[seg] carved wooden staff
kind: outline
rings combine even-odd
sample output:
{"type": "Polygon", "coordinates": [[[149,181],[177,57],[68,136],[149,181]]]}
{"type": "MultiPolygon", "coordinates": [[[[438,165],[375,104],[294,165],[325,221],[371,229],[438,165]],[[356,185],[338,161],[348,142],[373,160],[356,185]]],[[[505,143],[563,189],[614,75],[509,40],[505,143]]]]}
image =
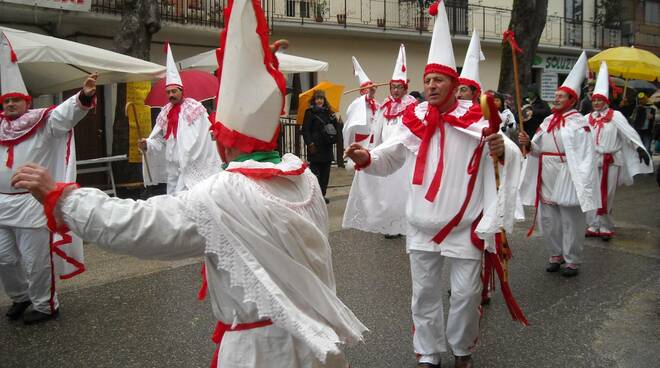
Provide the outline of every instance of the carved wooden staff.
{"type": "MultiPolygon", "coordinates": [[[[134,102],[127,102],[125,109],[125,114],[128,118],[129,114],[129,107],[132,114],[135,122],[139,139],[143,136],[140,129],[137,112],[135,106],[134,102]]],[[[146,152],[140,149],[146,168],[147,174],[149,181],[153,183],[153,182],[147,157],[146,152]]]]}
{"type": "MultiPolygon", "coordinates": [[[[524,128],[522,108],[520,90],[520,86],[518,70],[518,65],[517,54],[522,52],[516,41],[514,32],[509,29],[503,33],[503,43],[508,43],[511,49],[512,61],[514,72],[514,86],[516,98],[516,106],[518,114],[519,127],[519,132],[523,132],[524,128]]],[[[522,146],[522,152],[525,157],[527,154],[527,148],[524,146],[522,146]]]]}

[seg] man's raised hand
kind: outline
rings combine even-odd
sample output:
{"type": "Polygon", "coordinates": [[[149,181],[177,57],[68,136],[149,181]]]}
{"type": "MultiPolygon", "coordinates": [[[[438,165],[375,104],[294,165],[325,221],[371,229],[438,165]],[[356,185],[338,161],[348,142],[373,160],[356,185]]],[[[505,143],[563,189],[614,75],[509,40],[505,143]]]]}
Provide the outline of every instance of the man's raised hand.
{"type": "Polygon", "coordinates": [[[344,156],[349,158],[359,166],[363,166],[367,164],[370,160],[370,156],[368,150],[364,148],[359,144],[353,143],[344,151],[344,156]]]}

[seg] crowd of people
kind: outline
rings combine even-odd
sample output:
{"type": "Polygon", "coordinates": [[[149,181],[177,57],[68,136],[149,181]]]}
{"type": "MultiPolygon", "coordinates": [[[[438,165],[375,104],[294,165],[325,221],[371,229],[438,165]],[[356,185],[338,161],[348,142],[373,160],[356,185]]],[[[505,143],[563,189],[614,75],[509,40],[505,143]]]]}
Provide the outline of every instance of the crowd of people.
{"type": "Polygon", "coordinates": [[[376,86],[355,56],[352,60],[360,94],[348,106],[343,127],[322,90],[314,93],[301,125],[308,161],[276,151],[286,86],[265,30],[266,22],[258,1],[235,0],[228,9],[228,25],[223,31],[218,59],[220,84],[216,108],[210,118],[201,103],[187,97],[168,46],[166,92],[170,103],[163,108],[149,137],[137,143],[145,158],[145,183],[167,183],[167,194],[142,201],[112,198],[95,188],[79,188],[75,183],[75,151],[71,131],[95,102],[96,74],[85,79],[81,91],[55,108],[30,109],[30,100],[9,42],[0,43],[1,90],[0,160],[7,169],[0,170],[0,280],[13,303],[5,316],[31,324],[55,319],[60,313],[55,280],[83,272],[81,240],[90,242],[110,251],[142,258],[168,260],[203,256],[203,287],[199,295],[208,292],[217,324],[213,339],[218,345],[211,362],[213,367],[349,367],[343,348],[362,341],[366,328],[337,295],[328,234],[327,188],[335,143],[342,138],[348,167],[355,171],[342,223],[343,227],[382,234],[387,238],[404,236],[411,271],[413,343],[418,368],[440,368],[442,354],[451,351],[456,368],[473,367],[483,305],[489,301],[489,276],[498,274],[506,305],[515,321],[528,323],[503,274],[503,261],[507,253],[504,233],[513,231],[514,222],[524,220],[523,204],[536,209],[529,233],[541,232],[549,255],[545,271],[571,277],[579,275],[585,234],[607,240],[615,236],[612,208],[617,185],[632,184],[634,175],[653,172],[650,147],[658,114],[641,93],[635,106],[613,99],[606,62],[601,65],[594,83],[582,89],[588,70],[584,51],[548,106],[532,87],[519,121],[510,95],[483,90],[478,67],[483,58],[478,33],[473,33],[460,75],[457,71],[445,5],[438,1],[430,8],[435,20],[426,68],[420,73],[425,91],[408,93],[410,73],[404,44],[399,47],[386,100],[375,101],[376,86]],[[450,287],[448,314],[445,320],[442,289],[450,287]],[[493,104],[481,104],[484,93],[493,104]]]}

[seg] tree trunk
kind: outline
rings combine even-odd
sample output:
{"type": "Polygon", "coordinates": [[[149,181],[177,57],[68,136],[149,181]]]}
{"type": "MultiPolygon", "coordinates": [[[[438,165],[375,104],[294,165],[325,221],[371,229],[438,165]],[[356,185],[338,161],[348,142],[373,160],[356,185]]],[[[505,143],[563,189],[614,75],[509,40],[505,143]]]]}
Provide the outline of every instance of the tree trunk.
{"type": "MultiPolygon", "coordinates": [[[[532,79],[532,65],[541,35],[545,27],[547,14],[548,0],[514,0],[509,27],[515,34],[518,44],[523,51],[518,56],[518,71],[521,90],[521,94],[525,94],[532,79]]],[[[512,60],[511,47],[507,44],[502,44],[502,53],[500,75],[498,90],[500,92],[511,94],[515,94],[514,81],[514,74],[512,60]]]]}
{"type": "MultiPolygon", "coordinates": [[[[159,0],[123,0],[122,17],[119,29],[114,39],[115,51],[127,55],[146,60],[150,60],[150,53],[152,36],[160,30],[161,22],[159,0]]],[[[117,103],[115,111],[115,120],[113,126],[113,134],[112,155],[128,154],[129,138],[129,130],[128,119],[125,115],[126,93],[126,84],[120,83],[117,89],[117,103]]],[[[141,164],[130,164],[126,162],[120,162],[113,165],[115,178],[121,183],[142,181],[141,164]]]]}

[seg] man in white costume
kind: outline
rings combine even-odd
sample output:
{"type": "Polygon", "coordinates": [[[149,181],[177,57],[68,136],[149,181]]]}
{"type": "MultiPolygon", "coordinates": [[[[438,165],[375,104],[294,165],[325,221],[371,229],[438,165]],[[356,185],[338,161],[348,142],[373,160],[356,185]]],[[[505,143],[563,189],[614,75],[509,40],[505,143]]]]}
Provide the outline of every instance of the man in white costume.
{"type": "Polygon", "coordinates": [[[431,14],[436,16],[428,61],[424,74],[424,90],[429,102],[409,107],[403,115],[403,122],[391,138],[371,151],[355,144],[347,148],[346,155],[354,160],[357,169],[373,175],[385,176],[394,172],[408,161],[413,161],[412,182],[406,208],[407,227],[406,245],[410,260],[412,283],[412,317],[414,325],[413,346],[419,358],[417,368],[440,367],[441,355],[449,347],[454,354],[456,367],[472,367],[471,355],[479,336],[481,273],[484,249],[495,252],[495,234],[502,228],[511,231],[514,222],[515,196],[521,168],[521,154],[515,144],[498,133],[483,137],[483,129],[489,125],[478,110],[469,110],[473,102],[456,100],[458,81],[445,6],[443,2],[435,2],[430,9],[431,14]],[[451,287],[450,305],[446,327],[443,318],[443,288],[451,287]],[[490,156],[497,158],[502,184],[498,193],[496,186],[493,162],[490,156]],[[446,262],[450,268],[448,283],[441,279],[442,269],[446,262]]]}
{"type": "Polygon", "coordinates": [[[639,135],[620,112],[609,108],[609,78],[607,64],[602,62],[591,99],[593,110],[587,117],[594,133],[595,145],[598,156],[598,161],[601,197],[601,208],[587,213],[587,221],[588,227],[586,231],[587,236],[593,236],[608,240],[614,235],[613,229],[614,225],[611,218],[614,197],[617,186],[623,184],[632,185],[634,176],[643,173],[653,173],[653,167],[650,161],[650,157],[643,144],[639,135]]]}
{"type": "Polygon", "coordinates": [[[520,144],[528,147],[530,154],[525,162],[525,173],[521,186],[521,197],[524,204],[536,206],[536,213],[534,223],[528,232],[529,237],[537,224],[542,232],[550,255],[549,264],[545,271],[552,272],[561,271],[564,276],[569,277],[576,276],[581,259],[584,239],[585,217],[583,213],[601,208],[596,155],[592,130],[586,118],[575,109],[578,102],[582,83],[588,72],[586,52],[583,52],[564,82],[557,90],[553,104],[553,113],[544,120],[531,140],[525,132],[518,133],[520,144]]]}
{"type": "Polygon", "coordinates": [[[29,109],[32,100],[27,91],[18,66],[18,60],[7,38],[3,36],[0,40],[0,56],[1,102],[4,110],[0,114],[0,279],[5,291],[13,303],[6,315],[11,320],[23,319],[24,324],[38,323],[55,318],[60,314],[58,296],[55,289],[56,279],[68,279],[84,271],[82,241],[68,232],[60,235],[49,233],[41,206],[26,190],[13,188],[10,184],[11,177],[18,167],[28,162],[34,162],[47,168],[58,181],[75,180],[75,151],[73,128],[94,104],[97,77],[94,73],[85,80],[82,90],[59,105],[40,109],[29,109]]]}
{"type": "MultiPolygon", "coordinates": [[[[355,99],[349,106],[346,113],[346,121],[343,127],[342,132],[344,147],[347,147],[354,143],[368,144],[373,143],[372,129],[375,121],[379,106],[375,98],[375,94],[377,90],[373,83],[359,63],[357,59],[353,56],[352,58],[354,73],[358,80],[360,88],[359,92],[360,96],[355,99]]],[[[350,169],[353,163],[349,160],[347,167],[350,169]]]]}
{"type": "MultiPolygon", "coordinates": [[[[411,168],[409,164],[386,177],[375,176],[362,172],[356,172],[352,184],[343,219],[342,227],[385,234],[385,238],[393,238],[405,233],[405,207],[411,179],[411,168]]],[[[402,123],[402,117],[406,107],[418,103],[416,99],[408,94],[408,83],[405,48],[403,43],[400,47],[390,85],[390,93],[378,111],[372,131],[371,147],[375,147],[390,138],[402,123]]],[[[354,118],[349,108],[349,121],[354,118]]],[[[347,147],[356,142],[348,142],[347,147]]]]}
{"type": "Polygon", "coordinates": [[[476,30],[473,31],[464,61],[463,67],[460,74],[459,79],[458,99],[470,101],[477,103],[482,91],[482,87],[480,82],[479,69],[479,62],[486,60],[481,49],[479,36],[476,30]]]}
{"type": "Polygon", "coordinates": [[[71,184],[53,183],[45,170],[34,165],[25,166],[13,178],[12,184],[18,188],[29,189],[39,200],[55,204],[45,211],[59,229],[67,227],[87,240],[108,250],[151,259],[173,259],[204,256],[213,312],[218,321],[214,338],[219,345],[211,365],[223,368],[272,368],[347,367],[340,345],[360,342],[365,328],[347,307],[337,298],[328,235],[328,214],[317,180],[298,157],[289,154],[280,158],[276,150],[280,115],[283,108],[286,83],[274,55],[268,50],[267,25],[259,0],[234,0],[228,11],[227,27],[222,32],[218,64],[222,66],[217,113],[214,117],[213,132],[218,150],[228,164],[225,170],[214,175],[185,192],[150,198],[147,202],[112,198],[93,188],[72,189],[71,184]]]}
{"type": "Polygon", "coordinates": [[[165,91],[170,102],[162,108],[156,120],[156,124],[149,137],[138,141],[139,148],[145,154],[150,165],[150,176],[147,172],[145,163],[143,163],[143,176],[145,185],[155,185],[161,183],[167,183],[167,193],[170,194],[189,189],[197,183],[216,173],[220,170],[220,162],[216,150],[209,134],[210,125],[206,109],[200,102],[185,96],[185,88],[176,67],[170,46],[166,44],[166,60],[167,70],[165,91]]]}

